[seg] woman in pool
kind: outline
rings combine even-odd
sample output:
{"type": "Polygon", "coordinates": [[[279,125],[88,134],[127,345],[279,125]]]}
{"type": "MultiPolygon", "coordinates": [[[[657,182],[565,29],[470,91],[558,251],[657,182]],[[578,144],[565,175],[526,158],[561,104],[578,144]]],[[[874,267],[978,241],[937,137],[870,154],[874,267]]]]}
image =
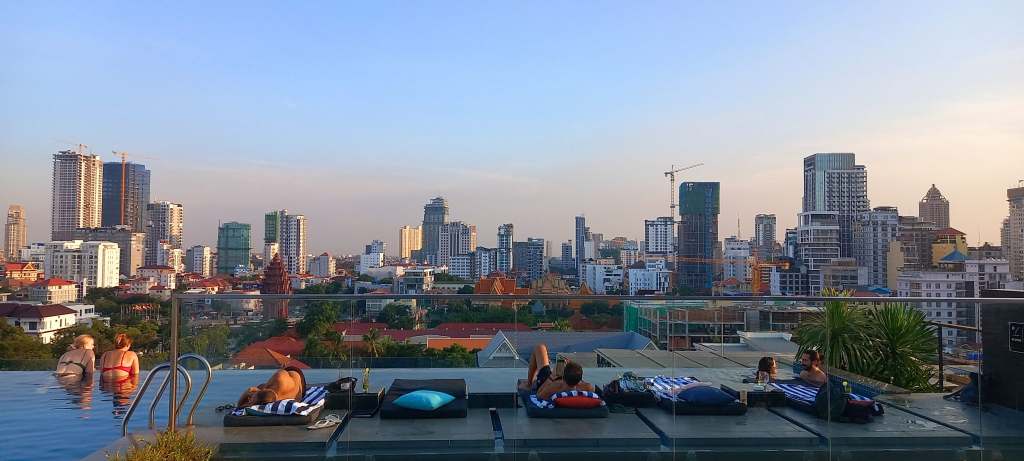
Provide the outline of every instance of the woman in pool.
{"type": "Polygon", "coordinates": [[[132,343],[130,338],[125,333],[118,333],[115,338],[115,349],[104,353],[100,359],[101,369],[101,378],[105,381],[128,381],[132,378],[137,378],[139,371],[139,362],[137,354],[129,350],[132,343]]]}
{"type": "Polygon", "coordinates": [[[236,405],[240,408],[263,404],[286,399],[302,399],[306,389],[306,383],[302,371],[294,367],[287,367],[275,372],[267,382],[254,387],[249,387],[241,396],[236,405]]]}
{"type": "Polygon", "coordinates": [[[88,335],[80,335],[75,338],[72,347],[60,357],[57,367],[55,371],[58,376],[82,376],[91,375],[95,369],[94,339],[88,335]]]}
{"type": "Polygon", "coordinates": [[[777,380],[778,370],[777,363],[774,357],[770,356],[765,356],[760,359],[758,363],[758,367],[755,375],[755,379],[760,382],[765,383],[777,380]]]}

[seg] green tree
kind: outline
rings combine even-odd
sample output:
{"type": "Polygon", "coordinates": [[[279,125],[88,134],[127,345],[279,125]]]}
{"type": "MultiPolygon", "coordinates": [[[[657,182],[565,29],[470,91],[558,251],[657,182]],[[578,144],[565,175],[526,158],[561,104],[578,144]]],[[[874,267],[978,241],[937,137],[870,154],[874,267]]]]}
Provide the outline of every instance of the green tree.
{"type": "Polygon", "coordinates": [[[53,356],[50,345],[41,343],[37,338],[27,334],[19,327],[10,325],[5,321],[0,321],[0,369],[38,369],[44,366],[50,369],[53,356]]]}
{"type": "Polygon", "coordinates": [[[313,335],[318,335],[322,336],[336,322],[341,319],[342,305],[336,302],[326,301],[315,301],[307,304],[305,316],[296,325],[296,332],[303,338],[313,335]]]}
{"type": "Polygon", "coordinates": [[[267,332],[268,336],[278,336],[284,334],[288,329],[288,324],[286,319],[278,318],[269,323],[270,324],[267,332]]]}
{"type": "Polygon", "coordinates": [[[864,374],[878,380],[914,391],[933,391],[934,387],[930,382],[934,375],[929,365],[937,361],[936,338],[936,329],[928,324],[922,312],[909,306],[898,303],[890,303],[869,311],[868,316],[871,327],[868,334],[874,359],[869,362],[864,374]]]}
{"type": "Polygon", "coordinates": [[[826,301],[822,313],[811,316],[800,324],[793,332],[793,341],[799,345],[797,356],[808,350],[817,350],[824,355],[824,364],[831,367],[857,372],[864,369],[867,362],[875,359],[871,355],[870,339],[866,333],[868,326],[868,319],[864,311],[843,301],[826,301]]]}
{"type": "Polygon", "coordinates": [[[362,337],[367,353],[374,357],[379,357],[384,347],[384,339],[380,333],[376,328],[372,328],[362,337]]]}
{"type": "Polygon", "coordinates": [[[460,294],[474,294],[475,290],[474,286],[472,285],[468,285],[468,284],[458,289],[457,293],[460,294]]]}
{"type": "Polygon", "coordinates": [[[391,328],[410,329],[415,326],[415,322],[412,316],[409,306],[400,304],[391,303],[385,306],[377,316],[378,321],[386,324],[391,328]]]}

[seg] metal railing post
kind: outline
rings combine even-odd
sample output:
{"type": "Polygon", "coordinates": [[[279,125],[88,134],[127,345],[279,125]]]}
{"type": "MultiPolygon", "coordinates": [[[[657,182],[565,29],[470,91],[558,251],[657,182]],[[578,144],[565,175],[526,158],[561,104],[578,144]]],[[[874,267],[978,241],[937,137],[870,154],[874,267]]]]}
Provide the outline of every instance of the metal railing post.
{"type": "Polygon", "coordinates": [[[938,341],[938,355],[937,359],[938,363],[938,374],[939,392],[945,392],[944,383],[944,362],[943,339],[943,328],[939,325],[936,329],[938,341]]]}
{"type": "Polygon", "coordinates": [[[178,379],[176,371],[178,367],[179,319],[180,315],[179,310],[179,300],[176,294],[172,294],[171,298],[169,367],[171,371],[170,393],[168,401],[168,422],[167,431],[173,433],[176,428],[176,409],[178,390],[178,379]]]}

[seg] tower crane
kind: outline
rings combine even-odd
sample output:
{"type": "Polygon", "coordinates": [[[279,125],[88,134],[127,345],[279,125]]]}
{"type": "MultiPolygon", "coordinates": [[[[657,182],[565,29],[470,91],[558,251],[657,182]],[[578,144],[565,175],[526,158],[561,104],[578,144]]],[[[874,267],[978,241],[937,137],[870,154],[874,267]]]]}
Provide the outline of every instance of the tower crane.
{"type": "Polygon", "coordinates": [[[668,177],[670,182],[670,216],[674,226],[676,222],[676,210],[677,206],[676,201],[676,179],[675,175],[680,172],[695,168],[704,165],[703,163],[699,163],[676,169],[674,164],[671,166],[669,171],[664,172],[664,176],[668,177]]]}
{"type": "MultiPolygon", "coordinates": [[[[126,151],[112,151],[113,154],[121,159],[121,176],[120,199],[120,225],[125,225],[126,199],[126,171],[127,159],[129,155],[126,151]]],[[[144,158],[153,159],[155,158],[141,156],[132,154],[132,158],[144,158]]]]}

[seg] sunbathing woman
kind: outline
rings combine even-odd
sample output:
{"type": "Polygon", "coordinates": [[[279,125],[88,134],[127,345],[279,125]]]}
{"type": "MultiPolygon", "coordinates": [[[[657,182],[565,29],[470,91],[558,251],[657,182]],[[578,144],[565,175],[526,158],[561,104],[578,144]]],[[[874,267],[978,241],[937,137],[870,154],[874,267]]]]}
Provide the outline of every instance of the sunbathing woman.
{"type": "Polygon", "coordinates": [[[238,408],[264,404],[280,400],[291,399],[300,400],[305,395],[306,383],[302,371],[294,367],[287,367],[274,373],[267,382],[254,387],[249,387],[241,396],[237,404],[238,408]]]}

